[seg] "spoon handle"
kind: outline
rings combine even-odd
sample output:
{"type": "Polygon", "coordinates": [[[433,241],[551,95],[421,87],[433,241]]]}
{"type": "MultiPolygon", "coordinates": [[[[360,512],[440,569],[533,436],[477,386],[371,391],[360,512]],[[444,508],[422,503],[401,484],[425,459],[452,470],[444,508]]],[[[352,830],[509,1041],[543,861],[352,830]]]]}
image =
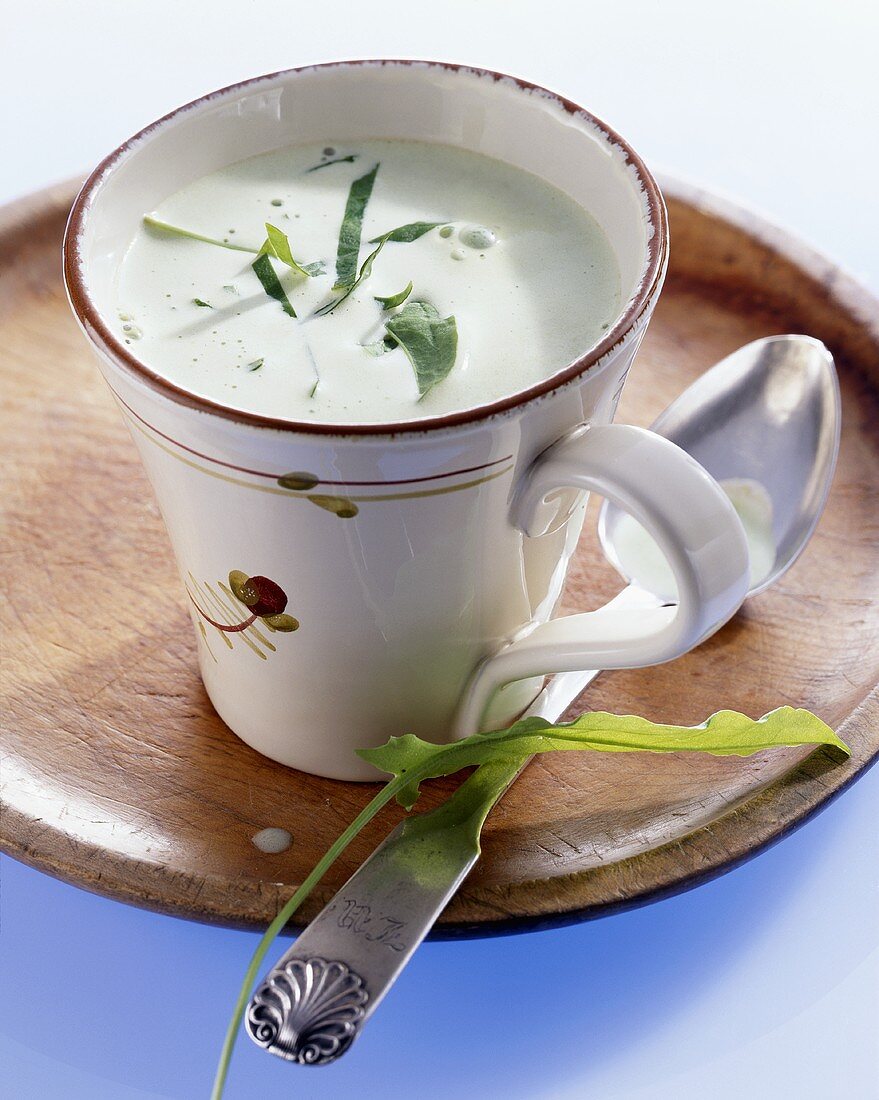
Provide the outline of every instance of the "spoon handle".
{"type": "Polygon", "coordinates": [[[476,860],[476,852],[465,860],[441,860],[426,883],[402,872],[410,845],[401,824],[390,834],[312,922],[268,974],[248,1005],[244,1026],[255,1043],[282,1058],[302,1064],[326,1064],[343,1054],[386,994],[476,860]]]}
{"type": "MultiPolygon", "coordinates": [[[[269,972],[249,1002],[244,1025],[255,1043],[277,1056],[303,1064],[327,1064],[342,1055],[353,1042],[478,859],[478,853],[462,851],[460,845],[445,845],[441,830],[430,834],[435,857],[425,861],[424,836],[413,836],[404,823],[396,827],[331,900],[269,972]],[[416,874],[415,867],[430,866],[429,878],[416,874]],[[419,860],[411,858],[417,846],[419,860]]],[[[597,670],[559,674],[547,684],[522,717],[539,716],[554,722],[598,674],[597,670]]],[[[661,601],[631,584],[607,606],[654,607],[661,601]]],[[[528,763],[511,768],[505,792],[528,763]]]]}

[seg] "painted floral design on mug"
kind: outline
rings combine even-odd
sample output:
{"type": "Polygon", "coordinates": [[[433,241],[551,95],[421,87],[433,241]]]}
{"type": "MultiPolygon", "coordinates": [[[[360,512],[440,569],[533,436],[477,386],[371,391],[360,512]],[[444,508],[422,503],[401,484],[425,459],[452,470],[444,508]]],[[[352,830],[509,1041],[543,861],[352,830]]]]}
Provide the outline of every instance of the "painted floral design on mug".
{"type": "Polygon", "coordinates": [[[291,633],[299,629],[300,621],[285,612],[288,601],[287,593],[274,581],[262,575],[251,576],[240,570],[232,570],[228,576],[228,584],[219,580],[214,586],[207,582],[199,583],[191,572],[186,586],[190,601],[200,617],[199,624],[200,633],[212,657],[216,660],[209,644],[205,622],[212,627],[230,649],[234,648],[232,639],[237,637],[260,658],[266,659],[266,651],[275,652],[276,647],[257,625],[264,626],[271,632],[291,633]],[[207,610],[201,605],[207,603],[207,610]]]}
{"type": "MultiPolygon", "coordinates": [[[[317,506],[322,508],[343,519],[349,519],[355,517],[359,510],[357,505],[347,497],[332,495],[308,493],[306,499],[317,506]]],[[[298,492],[306,492],[319,484],[319,477],[309,472],[297,471],[285,474],[277,478],[277,484],[282,488],[298,492]]]]}

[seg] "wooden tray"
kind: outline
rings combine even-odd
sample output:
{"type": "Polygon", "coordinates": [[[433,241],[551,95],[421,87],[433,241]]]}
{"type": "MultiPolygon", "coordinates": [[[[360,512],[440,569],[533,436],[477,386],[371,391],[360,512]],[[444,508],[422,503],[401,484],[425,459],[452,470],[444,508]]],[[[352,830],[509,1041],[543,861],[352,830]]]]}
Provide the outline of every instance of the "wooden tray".
{"type": "MultiPolygon", "coordinates": [[[[169,913],[237,926],[265,925],[332,839],[371,795],[374,788],[314,778],[267,761],[235,738],[215,716],[198,678],[191,625],[157,510],[128,436],[69,313],[60,277],[60,239],[74,190],[68,185],[20,201],[0,213],[0,358],[3,392],[6,617],[3,848],[21,860],[93,891],[169,913]],[[250,839],[264,826],[286,826],[295,838],[283,855],[261,855],[250,839]]],[[[775,589],[752,600],[735,620],[695,653],[666,667],[605,675],[588,692],[588,706],[690,724],[725,706],[757,715],[785,702],[812,708],[840,730],[855,754],[847,765],[788,749],[749,760],[558,753],[535,761],[492,815],[485,830],[484,857],[444,914],[438,934],[483,933],[590,917],[687,888],[729,868],[783,836],[851,782],[879,751],[879,505],[879,304],[833,265],[752,215],[669,179],[673,268],[622,404],[620,419],[646,424],[707,366],[756,336],[798,330],[824,339],[838,359],[844,402],[844,427],[838,474],[825,517],[803,558],[775,589]]],[[[601,557],[589,519],[568,588],[568,610],[586,608],[618,591],[620,581],[601,557]]],[[[354,843],[300,917],[309,919],[402,814],[390,809],[354,843]]],[[[424,801],[432,806],[454,783],[434,783],[424,801]]]]}

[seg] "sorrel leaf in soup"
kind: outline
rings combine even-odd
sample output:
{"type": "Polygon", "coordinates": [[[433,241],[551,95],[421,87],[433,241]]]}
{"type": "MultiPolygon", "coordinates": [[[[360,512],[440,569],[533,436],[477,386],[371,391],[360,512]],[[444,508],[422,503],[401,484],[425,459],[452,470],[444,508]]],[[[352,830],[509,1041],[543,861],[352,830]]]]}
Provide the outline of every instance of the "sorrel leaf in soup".
{"type": "Polygon", "coordinates": [[[411,301],[397,314],[386,322],[386,331],[402,348],[411,362],[416,377],[420,398],[424,397],[433,387],[447,377],[454,366],[457,353],[458,334],[454,316],[442,318],[434,306],[426,301],[411,301]]]}
{"type": "Polygon", "coordinates": [[[280,303],[285,312],[294,319],[297,315],[282,285],[269,256],[266,252],[261,252],[253,262],[252,267],[267,295],[280,303]]]}
{"type": "Polygon", "coordinates": [[[386,297],[374,296],[374,300],[380,303],[384,310],[389,310],[397,307],[403,304],[412,292],[413,286],[412,280],[404,289],[396,294],[386,297]]]}
{"type": "Polygon", "coordinates": [[[372,191],[379,165],[377,165],[369,172],[351,183],[339,235],[337,253],[335,290],[350,287],[356,280],[364,214],[372,191]]]}
{"type": "Polygon", "coordinates": [[[432,222],[418,221],[403,225],[373,239],[368,243],[377,243],[382,240],[386,240],[398,243],[411,243],[418,239],[434,228],[448,224],[447,222],[432,222]]]}

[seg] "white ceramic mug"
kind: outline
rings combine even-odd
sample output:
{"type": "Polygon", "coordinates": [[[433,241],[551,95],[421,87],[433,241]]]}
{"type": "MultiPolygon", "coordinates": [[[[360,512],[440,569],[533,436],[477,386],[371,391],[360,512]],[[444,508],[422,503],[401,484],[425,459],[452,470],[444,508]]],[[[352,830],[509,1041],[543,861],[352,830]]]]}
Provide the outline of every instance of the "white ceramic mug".
{"type": "Polygon", "coordinates": [[[298,69],[252,80],[209,95],[168,115],[124,144],[94,171],[73,207],[65,244],[65,273],[70,299],[135,439],[160,504],[188,596],[205,686],[221,718],[246,742],[275,761],[343,780],[375,777],[353,751],[408,731],[438,742],[513,719],[533,697],[545,675],[565,670],[645,666],[677,658],[725,621],[740,604],[748,584],[748,554],[740,522],[726,497],[704,470],[674,445],[640,428],[611,424],[623,384],[660,292],[667,260],[666,212],[657,185],[630,146],[592,115],[550,92],[500,74],[422,62],[349,62],[298,69]],[[607,232],[621,267],[624,307],[600,344],[541,383],[486,406],[405,424],[325,425],[291,422],[243,413],[181,391],[138,361],[114,333],[114,273],[143,213],[192,180],[242,158],[298,142],[353,141],[369,137],[440,141],[493,156],[543,177],[582,204],[607,232]],[[669,559],[681,597],[678,606],[636,611],[606,610],[553,619],[583,519],[587,489],[615,500],[650,530],[669,559]]]}

